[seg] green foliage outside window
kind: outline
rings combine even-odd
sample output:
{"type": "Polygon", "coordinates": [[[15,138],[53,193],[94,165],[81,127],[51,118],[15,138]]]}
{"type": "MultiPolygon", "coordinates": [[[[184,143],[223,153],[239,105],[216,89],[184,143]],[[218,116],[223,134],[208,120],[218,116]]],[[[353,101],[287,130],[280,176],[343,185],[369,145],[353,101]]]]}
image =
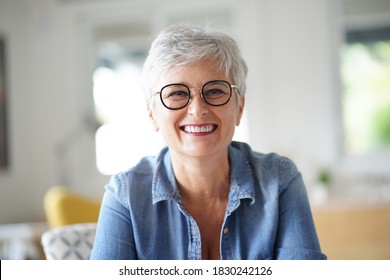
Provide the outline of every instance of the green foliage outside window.
{"type": "Polygon", "coordinates": [[[357,43],[348,44],[343,48],[342,57],[343,101],[343,113],[345,140],[345,149],[347,154],[362,154],[390,149],[390,41],[375,41],[377,42],[357,43]]]}

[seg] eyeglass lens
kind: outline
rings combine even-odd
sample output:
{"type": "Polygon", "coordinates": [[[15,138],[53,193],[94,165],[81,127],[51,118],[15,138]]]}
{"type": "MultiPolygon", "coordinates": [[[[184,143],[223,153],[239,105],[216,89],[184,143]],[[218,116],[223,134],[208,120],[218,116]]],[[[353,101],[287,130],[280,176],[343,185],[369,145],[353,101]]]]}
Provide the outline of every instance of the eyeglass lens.
{"type": "MultiPolygon", "coordinates": [[[[210,105],[216,106],[220,106],[226,104],[230,99],[232,92],[231,85],[226,81],[216,80],[218,81],[210,81],[203,85],[201,92],[202,92],[203,100],[210,105]]],[[[162,88],[160,95],[163,105],[170,109],[180,109],[186,106],[189,102],[191,98],[190,88],[183,84],[171,84],[162,88]]]]}

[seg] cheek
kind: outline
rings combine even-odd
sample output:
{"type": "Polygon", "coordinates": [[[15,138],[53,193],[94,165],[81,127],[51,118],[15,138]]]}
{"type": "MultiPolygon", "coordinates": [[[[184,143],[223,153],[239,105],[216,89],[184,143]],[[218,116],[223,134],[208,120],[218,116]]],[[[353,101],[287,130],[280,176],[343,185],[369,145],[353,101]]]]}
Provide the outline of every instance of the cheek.
{"type": "Polygon", "coordinates": [[[177,125],[176,125],[178,121],[179,117],[177,116],[177,112],[173,111],[169,111],[165,108],[158,108],[155,112],[155,116],[156,122],[158,126],[163,133],[172,133],[172,131],[176,129],[177,125]]]}
{"type": "Polygon", "coordinates": [[[234,113],[230,114],[232,115],[225,116],[222,120],[222,127],[224,132],[229,134],[231,133],[234,133],[235,129],[236,126],[239,121],[234,113]]]}
{"type": "Polygon", "coordinates": [[[237,104],[230,108],[229,112],[230,111],[231,113],[225,118],[231,126],[237,126],[240,124],[242,116],[243,111],[241,106],[237,104]]]}

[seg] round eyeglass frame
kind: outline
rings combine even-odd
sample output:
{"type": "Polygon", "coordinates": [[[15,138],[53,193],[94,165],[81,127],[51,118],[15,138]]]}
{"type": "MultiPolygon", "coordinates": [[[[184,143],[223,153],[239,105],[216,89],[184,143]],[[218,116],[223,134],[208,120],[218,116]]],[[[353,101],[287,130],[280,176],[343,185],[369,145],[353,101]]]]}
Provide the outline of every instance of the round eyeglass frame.
{"type": "Polygon", "coordinates": [[[170,110],[179,110],[184,108],[189,104],[192,97],[191,92],[192,90],[196,90],[196,89],[200,90],[200,95],[203,101],[207,104],[211,106],[215,106],[216,107],[226,105],[230,100],[232,96],[232,92],[235,88],[239,94],[239,92],[237,86],[238,85],[230,84],[228,81],[224,80],[213,80],[206,82],[202,87],[198,88],[190,88],[186,85],[182,83],[173,83],[163,86],[160,91],[155,93],[155,95],[159,94],[161,102],[163,106],[170,110]],[[188,91],[190,93],[186,103],[184,105],[177,108],[172,108],[168,106],[164,103],[162,94],[161,94],[166,87],[173,86],[173,85],[182,86],[184,86],[188,91]],[[226,102],[225,102],[221,104],[215,104],[209,103],[205,97],[204,96],[204,90],[203,92],[204,87],[211,83],[219,83],[217,82],[222,82],[227,84],[228,85],[229,85],[230,92],[229,93],[229,97],[226,102]]]}

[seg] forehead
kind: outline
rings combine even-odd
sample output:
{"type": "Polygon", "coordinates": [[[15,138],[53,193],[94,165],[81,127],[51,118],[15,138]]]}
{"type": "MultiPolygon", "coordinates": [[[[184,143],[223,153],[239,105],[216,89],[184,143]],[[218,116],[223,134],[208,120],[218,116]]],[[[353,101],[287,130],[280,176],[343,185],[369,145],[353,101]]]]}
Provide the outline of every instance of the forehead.
{"type": "Polygon", "coordinates": [[[172,67],[161,74],[158,81],[158,87],[162,88],[161,87],[167,84],[174,83],[181,83],[185,84],[189,86],[198,87],[211,80],[225,80],[230,81],[230,80],[227,74],[216,67],[216,64],[211,61],[207,60],[205,61],[198,61],[187,65],[181,66],[176,66],[172,67]]]}

